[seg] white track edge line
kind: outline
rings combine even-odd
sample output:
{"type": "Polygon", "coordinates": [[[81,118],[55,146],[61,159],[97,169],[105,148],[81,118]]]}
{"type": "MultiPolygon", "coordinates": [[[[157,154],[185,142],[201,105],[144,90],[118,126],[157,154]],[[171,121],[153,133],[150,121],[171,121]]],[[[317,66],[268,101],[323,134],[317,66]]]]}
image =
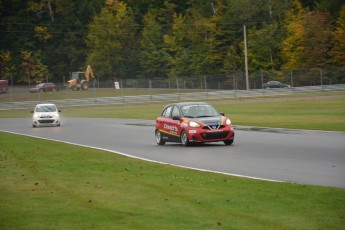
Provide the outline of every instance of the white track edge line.
{"type": "Polygon", "coordinates": [[[189,169],[203,172],[207,172],[225,175],[243,178],[258,180],[271,182],[284,183],[282,182],[290,183],[287,181],[282,181],[278,180],[255,177],[238,174],[228,173],[217,171],[203,169],[180,165],[162,162],[145,158],[139,157],[125,153],[114,150],[111,150],[103,148],[96,147],[80,144],[65,141],[47,138],[34,136],[32,135],[24,134],[8,131],[0,130],[2,132],[7,133],[24,136],[39,139],[53,141],[77,146],[90,148],[93,149],[105,151],[117,154],[135,159],[137,159],[149,162],[162,164],[165,165],[169,165],[177,167],[189,169]]]}

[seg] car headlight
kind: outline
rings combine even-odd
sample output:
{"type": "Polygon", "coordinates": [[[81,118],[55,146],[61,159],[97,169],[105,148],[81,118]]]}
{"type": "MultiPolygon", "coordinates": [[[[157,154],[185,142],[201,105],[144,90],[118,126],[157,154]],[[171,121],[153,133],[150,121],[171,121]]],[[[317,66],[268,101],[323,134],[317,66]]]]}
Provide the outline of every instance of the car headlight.
{"type": "Polygon", "coordinates": [[[189,122],[189,126],[195,128],[200,127],[200,126],[197,122],[191,121],[189,122]]]}
{"type": "Polygon", "coordinates": [[[227,125],[231,125],[231,120],[228,118],[227,117],[226,123],[227,125]]]}

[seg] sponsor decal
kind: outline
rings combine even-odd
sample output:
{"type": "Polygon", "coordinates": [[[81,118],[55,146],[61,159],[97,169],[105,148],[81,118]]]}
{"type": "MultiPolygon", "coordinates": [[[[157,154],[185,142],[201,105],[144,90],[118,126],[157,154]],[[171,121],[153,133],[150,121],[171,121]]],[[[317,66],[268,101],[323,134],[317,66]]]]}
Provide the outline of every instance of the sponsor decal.
{"type": "Polygon", "coordinates": [[[190,104],[192,105],[187,105],[183,106],[183,108],[187,108],[188,109],[192,107],[209,107],[209,105],[207,104],[190,104]]]}
{"type": "Polygon", "coordinates": [[[174,125],[170,125],[164,124],[164,128],[170,131],[170,133],[177,135],[178,131],[178,127],[174,125]]]}
{"type": "Polygon", "coordinates": [[[164,128],[168,130],[177,132],[178,130],[177,126],[164,124],[164,128]]]}
{"type": "Polygon", "coordinates": [[[195,130],[189,130],[189,133],[194,134],[198,132],[195,130]]]}
{"type": "Polygon", "coordinates": [[[170,135],[179,137],[180,136],[176,134],[178,133],[173,132],[169,131],[171,132],[168,132],[165,130],[160,129],[159,128],[160,132],[170,135]]]}

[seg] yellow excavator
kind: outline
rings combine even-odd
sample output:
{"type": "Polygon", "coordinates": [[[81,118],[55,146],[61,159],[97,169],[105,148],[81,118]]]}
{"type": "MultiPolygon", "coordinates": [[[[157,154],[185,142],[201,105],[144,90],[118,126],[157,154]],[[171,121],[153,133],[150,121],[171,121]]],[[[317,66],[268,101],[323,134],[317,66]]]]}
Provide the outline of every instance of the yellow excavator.
{"type": "Polygon", "coordinates": [[[92,70],[91,65],[88,65],[86,71],[87,72],[72,72],[71,75],[71,81],[70,79],[67,83],[67,87],[70,89],[75,90],[80,90],[80,89],[84,90],[88,90],[90,83],[95,80],[95,77],[92,70]]]}

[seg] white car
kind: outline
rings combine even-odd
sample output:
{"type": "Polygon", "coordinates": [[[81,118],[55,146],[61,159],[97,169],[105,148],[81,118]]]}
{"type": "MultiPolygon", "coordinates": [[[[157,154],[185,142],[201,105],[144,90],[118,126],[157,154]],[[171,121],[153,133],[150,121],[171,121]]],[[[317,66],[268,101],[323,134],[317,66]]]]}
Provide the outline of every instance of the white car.
{"type": "Polygon", "coordinates": [[[33,127],[42,126],[60,126],[60,117],[59,112],[62,112],[53,104],[37,104],[35,107],[34,111],[30,111],[33,113],[33,121],[32,125],[33,127]]]}

